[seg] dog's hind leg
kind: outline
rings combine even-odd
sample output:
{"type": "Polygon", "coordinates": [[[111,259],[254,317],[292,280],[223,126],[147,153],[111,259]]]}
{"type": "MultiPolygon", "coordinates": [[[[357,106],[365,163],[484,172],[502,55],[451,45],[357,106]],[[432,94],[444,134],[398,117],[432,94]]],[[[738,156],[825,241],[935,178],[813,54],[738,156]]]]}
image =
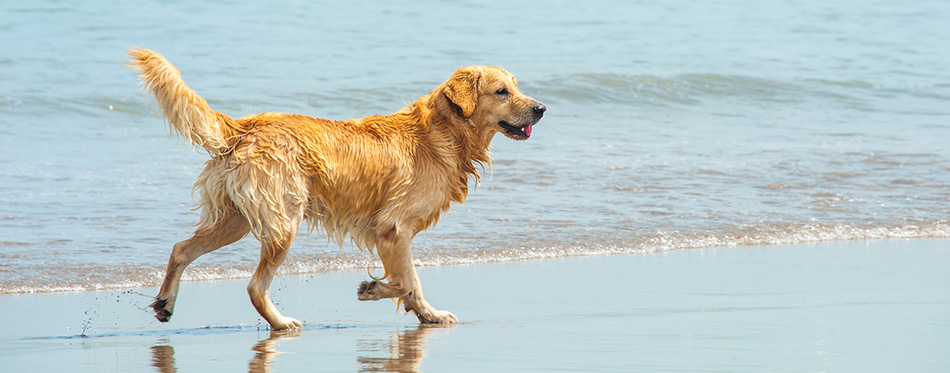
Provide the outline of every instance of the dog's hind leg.
{"type": "Polygon", "coordinates": [[[412,263],[411,248],[411,241],[412,235],[408,230],[400,231],[395,226],[389,230],[378,234],[375,241],[377,252],[384,266],[386,282],[376,280],[361,283],[358,290],[358,300],[376,300],[384,298],[400,298],[405,304],[406,311],[413,311],[421,323],[439,323],[444,324],[457,323],[457,317],[450,312],[437,310],[427,303],[424,298],[421,283],[412,263]]]}
{"type": "Polygon", "coordinates": [[[211,227],[200,227],[191,238],[175,244],[167,266],[166,275],[159,293],[151,305],[155,313],[155,317],[162,322],[167,322],[172,315],[179,289],[180,278],[185,268],[198,257],[219,248],[237,241],[246,235],[250,229],[248,222],[238,211],[231,209],[226,211],[227,216],[211,227]]]}
{"type": "Polygon", "coordinates": [[[251,302],[258,312],[270,325],[272,330],[298,329],[303,325],[299,320],[284,316],[279,312],[270,299],[270,287],[274,276],[278,268],[286,258],[294,238],[294,232],[285,232],[281,239],[269,240],[262,240],[261,260],[247,288],[251,302]]]}
{"type": "Polygon", "coordinates": [[[303,218],[307,204],[307,184],[308,180],[300,170],[282,162],[247,163],[236,168],[228,174],[228,193],[234,199],[236,207],[247,217],[253,233],[261,243],[260,262],[247,287],[247,291],[251,302],[260,315],[270,324],[272,330],[299,329],[303,324],[298,320],[284,316],[277,310],[270,298],[270,288],[278,267],[283,263],[287,256],[303,218]]]}

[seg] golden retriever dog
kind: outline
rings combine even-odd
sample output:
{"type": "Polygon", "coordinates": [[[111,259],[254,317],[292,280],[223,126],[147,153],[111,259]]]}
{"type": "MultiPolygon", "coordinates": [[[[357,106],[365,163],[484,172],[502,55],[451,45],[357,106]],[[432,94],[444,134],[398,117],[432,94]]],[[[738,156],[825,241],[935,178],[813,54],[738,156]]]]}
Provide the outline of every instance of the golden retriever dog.
{"type": "Polygon", "coordinates": [[[194,144],[207,150],[210,156],[193,188],[199,194],[200,220],[192,237],[174,245],[162,287],[151,306],[157,319],[166,323],[172,316],[183,270],[196,258],[252,234],[262,243],[259,263],[247,289],[252,304],[274,330],[301,328],[301,321],[282,315],[270,300],[269,291],[275,272],[286,258],[301,223],[306,220],[311,227],[322,227],[333,240],[342,243],[347,234],[360,249],[375,250],[385,269],[384,276],[358,284],[358,300],[396,298],[423,323],[457,323],[455,314],[434,309],[424,298],[422,287],[412,262],[411,241],[416,234],[434,225],[452,202],[464,202],[472,179],[479,182],[478,166],[490,165],[489,144],[497,132],[515,140],[527,140],[546,109],[540,102],[519,92],[516,79],[501,67],[473,66],[459,69],[442,85],[393,114],[338,121],[284,113],[263,113],[236,119],[215,111],[182,81],[178,69],[161,55],[147,49],[129,49],[131,69],[137,70],[146,89],[154,95],[170,127],[194,144]]]}

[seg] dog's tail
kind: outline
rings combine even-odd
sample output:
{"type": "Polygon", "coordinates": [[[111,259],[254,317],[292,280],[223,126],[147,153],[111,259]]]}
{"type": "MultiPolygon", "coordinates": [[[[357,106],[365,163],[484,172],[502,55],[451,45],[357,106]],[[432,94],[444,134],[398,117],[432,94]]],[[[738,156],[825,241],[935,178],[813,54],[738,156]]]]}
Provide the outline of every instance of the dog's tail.
{"type": "Polygon", "coordinates": [[[144,85],[155,97],[170,127],[197,146],[205,148],[213,155],[222,155],[230,152],[235,137],[243,132],[238,124],[229,116],[211,110],[206,101],[200,97],[182,81],[178,69],[160,54],[150,50],[138,48],[127,51],[131,57],[129,67],[140,72],[140,77],[144,85]]]}

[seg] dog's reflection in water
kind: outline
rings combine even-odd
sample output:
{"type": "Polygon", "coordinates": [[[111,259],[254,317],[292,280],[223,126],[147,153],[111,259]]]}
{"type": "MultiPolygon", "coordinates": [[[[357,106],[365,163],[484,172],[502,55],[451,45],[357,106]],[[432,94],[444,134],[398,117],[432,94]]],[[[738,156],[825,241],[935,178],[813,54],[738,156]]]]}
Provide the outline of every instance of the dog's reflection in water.
{"type": "Polygon", "coordinates": [[[175,366],[174,349],[173,347],[169,345],[167,340],[161,340],[158,344],[151,347],[152,357],[152,366],[156,368],[159,373],[177,373],[177,367],[175,366]]]}
{"type": "MultiPolygon", "coordinates": [[[[421,324],[417,327],[391,332],[388,339],[365,339],[357,341],[357,360],[360,365],[360,372],[416,372],[426,354],[426,346],[429,338],[441,330],[454,328],[457,324],[421,324]],[[384,358],[379,355],[390,355],[384,358]]],[[[292,331],[272,331],[268,338],[259,341],[251,349],[255,354],[248,364],[248,371],[252,373],[269,372],[278,355],[282,353],[278,349],[280,340],[296,339],[302,335],[299,330],[292,331]]],[[[174,348],[165,341],[161,341],[151,347],[152,357],[152,366],[162,373],[177,373],[174,348]]]]}
{"type": "Polygon", "coordinates": [[[274,360],[281,352],[277,350],[278,342],[282,340],[299,338],[301,334],[299,330],[291,330],[287,331],[271,331],[269,338],[260,341],[251,349],[256,352],[250,362],[248,371],[251,373],[270,372],[270,367],[274,360]]]}
{"type": "Polygon", "coordinates": [[[358,340],[358,360],[361,372],[416,372],[425,355],[427,340],[440,330],[455,328],[456,324],[420,324],[420,326],[391,333],[388,341],[382,340],[358,340]],[[388,353],[390,357],[378,357],[380,351],[388,353]]]}
{"type": "MultiPolygon", "coordinates": [[[[252,373],[263,372],[268,372],[277,355],[281,353],[277,348],[280,340],[299,338],[301,334],[299,330],[293,331],[274,331],[270,333],[269,337],[258,342],[250,349],[256,353],[248,364],[248,371],[252,373]]],[[[152,365],[160,373],[177,373],[174,347],[170,346],[168,340],[161,340],[159,343],[151,347],[152,359],[152,365]]]]}

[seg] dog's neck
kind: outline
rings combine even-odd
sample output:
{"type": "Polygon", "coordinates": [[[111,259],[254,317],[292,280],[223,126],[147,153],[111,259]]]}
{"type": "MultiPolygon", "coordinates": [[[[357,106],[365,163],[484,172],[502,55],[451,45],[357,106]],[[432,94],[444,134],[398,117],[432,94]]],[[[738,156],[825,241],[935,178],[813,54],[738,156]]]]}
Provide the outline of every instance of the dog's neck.
{"type": "Polygon", "coordinates": [[[489,154],[489,145],[494,133],[485,133],[471,123],[470,119],[465,119],[455,113],[456,108],[444,104],[444,100],[432,97],[440,92],[435,92],[421,98],[402,111],[412,116],[419,125],[419,134],[428,140],[419,142],[423,148],[417,149],[416,157],[430,157],[432,161],[443,168],[451,176],[446,178],[450,185],[452,201],[463,203],[468,191],[468,180],[474,178],[477,186],[481,176],[478,169],[484,169],[486,165],[491,169],[491,160],[489,154]]]}

